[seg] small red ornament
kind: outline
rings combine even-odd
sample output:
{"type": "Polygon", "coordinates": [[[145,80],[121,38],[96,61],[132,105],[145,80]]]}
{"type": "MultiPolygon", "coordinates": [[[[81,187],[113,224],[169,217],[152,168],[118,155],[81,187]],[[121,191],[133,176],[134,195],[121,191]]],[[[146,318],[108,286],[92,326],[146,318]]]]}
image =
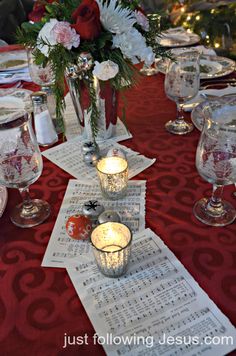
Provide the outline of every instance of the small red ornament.
{"type": "Polygon", "coordinates": [[[69,217],[66,223],[66,230],[68,235],[72,238],[78,240],[84,240],[89,239],[92,228],[92,224],[91,220],[87,217],[83,215],[74,215],[69,217]]]}

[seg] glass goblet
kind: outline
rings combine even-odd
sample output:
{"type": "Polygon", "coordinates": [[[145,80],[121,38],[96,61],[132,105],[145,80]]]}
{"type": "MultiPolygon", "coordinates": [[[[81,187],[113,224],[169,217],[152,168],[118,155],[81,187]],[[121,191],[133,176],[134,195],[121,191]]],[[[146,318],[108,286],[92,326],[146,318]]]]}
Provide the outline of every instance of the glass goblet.
{"type": "Polygon", "coordinates": [[[9,188],[18,188],[23,199],[23,203],[16,205],[11,214],[11,219],[14,224],[20,227],[31,227],[39,224],[45,220],[50,214],[50,207],[47,202],[37,199],[31,200],[29,193],[29,185],[33,184],[41,175],[43,166],[41,154],[31,125],[31,120],[26,112],[17,112],[4,121],[0,121],[0,184],[9,188]]]}
{"type": "Polygon", "coordinates": [[[55,97],[53,93],[52,86],[54,83],[54,76],[52,68],[48,63],[46,66],[40,65],[35,64],[34,49],[29,47],[28,49],[27,47],[27,54],[29,70],[32,81],[37,84],[41,86],[41,90],[47,95],[47,106],[55,127],[58,133],[62,132],[61,131],[61,128],[58,123],[56,117],[56,101],[55,97]]]}
{"type": "Polygon", "coordinates": [[[42,66],[44,65],[37,65],[35,62],[34,49],[32,48],[27,48],[27,54],[29,70],[32,81],[37,84],[44,87],[50,87],[54,82],[54,77],[52,69],[50,65],[42,66]]]}
{"type": "Polygon", "coordinates": [[[171,120],[167,122],[165,126],[168,131],[173,134],[181,135],[189,133],[193,130],[193,126],[191,123],[187,123],[184,119],[183,104],[197,95],[199,88],[200,79],[199,58],[199,53],[195,51],[191,51],[193,52],[180,53],[176,59],[172,61],[169,61],[165,77],[165,90],[167,97],[176,102],[177,106],[177,116],[175,120],[171,120]]]}
{"type": "Polygon", "coordinates": [[[203,223],[213,226],[224,226],[233,222],[236,216],[236,210],[229,202],[222,200],[223,186],[236,183],[236,96],[232,101],[225,104],[224,100],[217,102],[209,102],[204,110],[205,121],[202,133],[199,142],[196,155],[196,166],[200,175],[207,181],[213,185],[213,191],[211,199],[203,198],[194,204],[194,215],[203,223]]]}

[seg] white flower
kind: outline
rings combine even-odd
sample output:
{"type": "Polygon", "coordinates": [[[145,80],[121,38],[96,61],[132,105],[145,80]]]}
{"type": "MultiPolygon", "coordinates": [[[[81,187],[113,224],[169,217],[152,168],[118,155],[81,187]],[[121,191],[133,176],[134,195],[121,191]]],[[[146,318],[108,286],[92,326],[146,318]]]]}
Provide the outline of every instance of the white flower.
{"type": "Polygon", "coordinates": [[[117,34],[121,34],[124,32],[126,32],[133,27],[133,26],[136,22],[136,19],[133,11],[129,10],[130,9],[123,8],[119,5],[117,0],[110,0],[110,2],[106,1],[104,4],[102,0],[96,0],[98,4],[100,11],[100,19],[103,26],[106,30],[112,33],[117,34]]]}
{"type": "Polygon", "coordinates": [[[57,44],[61,44],[69,50],[73,47],[77,48],[80,43],[80,36],[76,33],[75,29],[71,28],[69,23],[64,21],[59,21],[55,19],[51,19],[50,22],[46,23],[41,30],[38,35],[37,43],[38,43],[37,47],[47,58],[49,54],[50,46],[53,46],[57,44]],[[48,44],[43,44],[42,41],[46,43],[48,44]]]}
{"type": "Polygon", "coordinates": [[[80,37],[76,32],[74,28],[71,28],[69,23],[64,21],[60,21],[55,24],[51,31],[54,35],[57,43],[59,43],[69,50],[73,47],[77,48],[79,46],[80,42],[80,37]]]}
{"type": "Polygon", "coordinates": [[[95,62],[95,66],[93,70],[93,75],[97,77],[99,79],[105,81],[115,77],[119,71],[119,68],[117,64],[112,61],[108,60],[100,63],[96,61],[95,62]]]}
{"type": "Polygon", "coordinates": [[[55,45],[56,45],[57,42],[56,41],[55,36],[52,30],[54,26],[58,23],[58,20],[54,19],[50,19],[50,22],[47,22],[39,32],[37,41],[38,45],[37,46],[40,51],[47,57],[48,57],[49,51],[49,46],[47,45],[42,44],[41,41],[43,41],[47,43],[52,46],[55,45]]]}
{"type": "Polygon", "coordinates": [[[146,16],[140,11],[135,11],[135,16],[138,24],[142,27],[144,31],[149,31],[149,22],[146,16]]]}
{"type": "Polygon", "coordinates": [[[149,45],[149,47],[143,48],[142,53],[141,51],[139,58],[140,56],[141,61],[144,61],[147,66],[151,66],[154,63],[155,59],[155,54],[154,54],[152,49],[149,45]]]}
{"type": "Polygon", "coordinates": [[[124,56],[125,57],[131,60],[133,64],[136,64],[141,61],[144,61],[146,65],[150,66],[154,61],[155,57],[151,47],[147,47],[145,39],[141,34],[139,31],[134,28],[131,29],[131,30],[126,33],[119,35],[117,35],[113,36],[113,47],[118,47],[121,51],[124,56]]]}

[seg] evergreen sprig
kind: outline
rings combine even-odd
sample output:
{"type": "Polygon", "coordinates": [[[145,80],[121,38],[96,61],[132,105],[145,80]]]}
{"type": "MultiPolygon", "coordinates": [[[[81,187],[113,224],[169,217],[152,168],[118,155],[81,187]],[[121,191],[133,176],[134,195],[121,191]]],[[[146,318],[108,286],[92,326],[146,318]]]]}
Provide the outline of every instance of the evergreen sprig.
{"type": "Polygon", "coordinates": [[[43,22],[48,22],[51,18],[55,18],[59,21],[65,21],[72,22],[72,20],[71,16],[74,10],[80,5],[81,1],[82,0],[65,0],[62,2],[57,3],[59,2],[48,3],[46,6],[46,10],[47,12],[44,18],[43,22]]]}
{"type": "Polygon", "coordinates": [[[94,79],[92,75],[90,74],[89,73],[88,78],[87,85],[89,93],[90,99],[90,105],[88,109],[88,113],[92,113],[90,115],[90,124],[92,132],[93,138],[95,139],[97,135],[99,130],[98,127],[98,121],[100,113],[97,104],[97,95],[96,90],[94,84],[94,79]]]}
{"type": "Polygon", "coordinates": [[[21,24],[21,27],[18,27],[16,31],[16,39],[17,43],[21,44],[27,47],[35,47],[37,39],[38,34],[39,32],[42,28],[44,24],[41,22],[35,23],[33,24],[29,22],[28,22],[21,24]]]}

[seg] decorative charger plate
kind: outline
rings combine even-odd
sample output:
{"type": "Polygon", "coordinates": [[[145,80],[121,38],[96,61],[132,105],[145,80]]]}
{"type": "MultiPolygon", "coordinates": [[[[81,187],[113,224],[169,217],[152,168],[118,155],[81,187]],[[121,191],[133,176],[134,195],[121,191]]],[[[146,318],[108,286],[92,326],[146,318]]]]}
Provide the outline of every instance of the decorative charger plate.
{"type": "Polygon", "coordinates": [[[27,56],[26,51],[14,51],[12,52],[6,52],[0,53],[0,71],[5,71],[18,70],[24,68],[26,68],[28,65],[27,56]]]}
{"type": "Polygon", "coordinates": [[[236,94],[235,94],[233,99],[231,95],[219,97],[216,97],[206,101],[204,101],[199,104],[192,110],[191,115],[191,119],[195,127],[201,132],[204,124],[204,109],[208,104],[209,106],[209,102],[214,105],[214,101],[217,105],[220,102],[224,103],[225,107],[226,108],[231,106],[236,107],[236,94]]]}
{"type": "MultiPolygon", "coordinates": [[[[231,73],[235,70],[236,66],[235,61],[232,60],[228,58],[224,57],[209,55],[201,55],[200,64],[200,78],[203,79],[209,79],[221,77],[227,75],[231,73]]],[[[157,66],[160,72],[164,74],[166,73],[166,71],[168,63],[166,59],[165,59],[158,62],[157,66]]]]}
{"type": "Polygon", "coordinates": [[[15,89],[0,89],[0,122],[2,123],[6,121],[13,115],[17,112],[26,110],[27,111],[32,111],[32,105],[30,95],[33,92],[25,89],[19,89],[13,88],[15,89]]]}
{"type": "Polygon", "coordinates": [[[0,217],[1,217],[5,209],[7,202],[8,197],[7,190],[5,187],[1,186],[0,187],[0,217]]]}
{"type": "Polygon", "coordinates": [[[173,32],[171,35],[167,33],[169,32],[164,32],[162,33],[162,37],[157,37],[157,42],[161,45],[165,47],[172,48],[176,48],[180,47],[191,46],[196,44],[200,42],[200,36],[194,33],[189,33],[185,31],[183,32],[176,32],[177,38],[169,37],[167,36],[173,36],[174,34],[173,32]],[[182,33],[183,35],[183,39],[180,39],[181,35],[182,33]]]}

